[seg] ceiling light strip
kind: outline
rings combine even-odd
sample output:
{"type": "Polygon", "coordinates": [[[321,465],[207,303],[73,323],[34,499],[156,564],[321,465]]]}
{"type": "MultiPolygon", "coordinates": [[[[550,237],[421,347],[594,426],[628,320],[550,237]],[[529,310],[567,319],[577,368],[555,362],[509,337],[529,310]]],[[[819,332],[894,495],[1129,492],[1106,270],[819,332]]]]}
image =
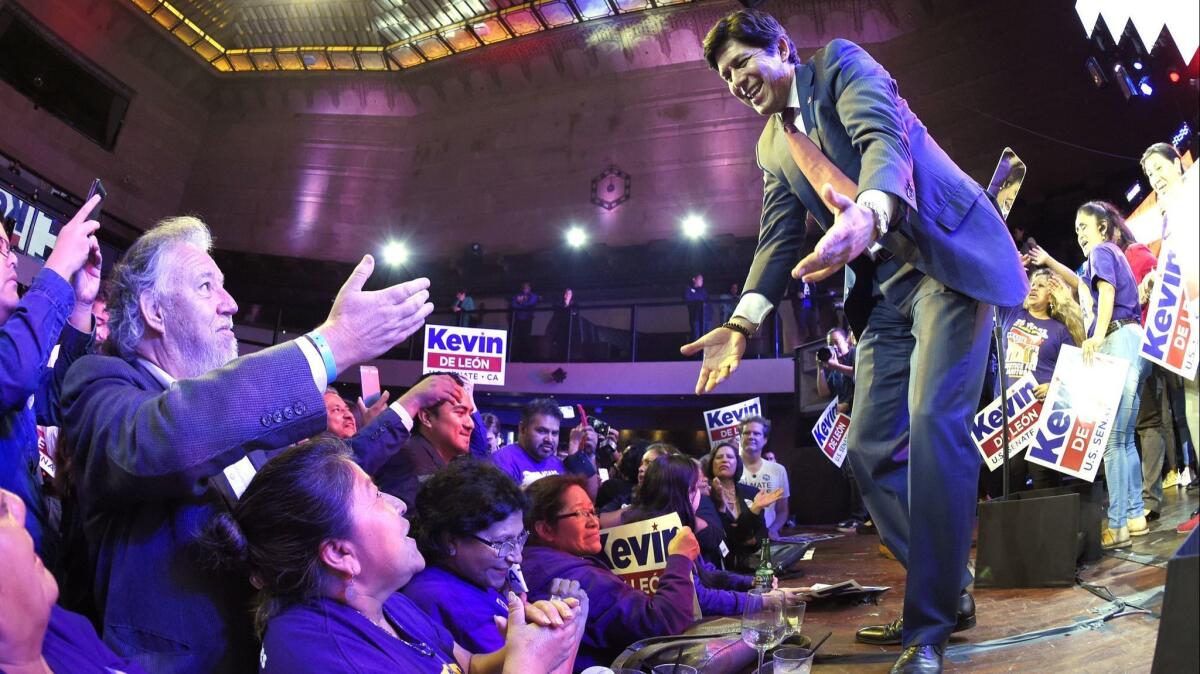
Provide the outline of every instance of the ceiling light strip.
{"type": "MultiPolygon", "coordinates": [[[[404,70],[483,46],[562,27],[591,21],[579,6],[578,0],[533,0],[489,12],[382,46],[355,46],[263,47],[228,49],[187,17],[168,0],[129,0],[136,8],[220,72],[229,73],[247,72],[360,71],[404,70]],[[570,21],[555,25],[543,12],[565,6],[572,16],[570,21]],[[449,36],[457,31],[466,31],[479,43],[457,49],[449,36]],[[419,43],[439,44],[447,51],[436,55],[423,52],[419,43]],[[530,17],[534,21],[523,24],[524,33],[511,23],[519,16],[530,17]],[[169,27],[154,15],[161,11],[176,18],[169,27]],[[494,27],[503,30],[503,36],[493,36],[482,31],[494,27]]],[[[661,6],[687,3],[695,0],[648,0],[645,7],[624,11],[616,0],[604,0],[614,16],[639,12],[661,6]]]]}

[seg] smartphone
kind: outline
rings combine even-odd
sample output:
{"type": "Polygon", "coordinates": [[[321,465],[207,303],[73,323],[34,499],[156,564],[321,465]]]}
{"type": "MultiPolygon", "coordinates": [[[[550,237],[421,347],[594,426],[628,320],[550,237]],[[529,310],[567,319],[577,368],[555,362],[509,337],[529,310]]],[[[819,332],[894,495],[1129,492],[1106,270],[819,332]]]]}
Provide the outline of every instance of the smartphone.
{"type": "MultiPolygon", "coordinates": [[[[100,179],[96,178],[92,183],[84,203],[91,200],[94,195],[100,195],[102,199],[106,198],[107,193],[100,179]]],[[[86,218],[89,220],[97,220],[101,212],[101,205],[99,203],[86,218]]]]}
{"type": "Polygon", "coordinates": [[[559,406],[559,409],[562,414],[564,420],[574,419],[576,415],[574,407],[570,406],[559,406]]]}
{"type": "Polygon", "coordinates": [[[359,367],[360,372],[361,388],[361,395],[365,405],[369,407],[377,401],[381,395],[381,388],[379,374],[378,370],[376,366],[363,365],[359,367]]]}

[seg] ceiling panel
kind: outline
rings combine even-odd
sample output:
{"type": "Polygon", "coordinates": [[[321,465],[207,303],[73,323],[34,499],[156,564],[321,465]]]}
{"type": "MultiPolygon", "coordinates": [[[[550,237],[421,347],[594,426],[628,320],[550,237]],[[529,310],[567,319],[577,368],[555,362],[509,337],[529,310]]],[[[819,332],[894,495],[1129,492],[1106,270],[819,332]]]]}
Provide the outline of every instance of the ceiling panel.
{"type": "Polygon", "coordinates": [[[689,0],[538,0],[523,2],[512,0],[126,0],[220,72],[240,73],[327,70],[401,70],[490,44],[586,21],[693,1],[689,0]]]}

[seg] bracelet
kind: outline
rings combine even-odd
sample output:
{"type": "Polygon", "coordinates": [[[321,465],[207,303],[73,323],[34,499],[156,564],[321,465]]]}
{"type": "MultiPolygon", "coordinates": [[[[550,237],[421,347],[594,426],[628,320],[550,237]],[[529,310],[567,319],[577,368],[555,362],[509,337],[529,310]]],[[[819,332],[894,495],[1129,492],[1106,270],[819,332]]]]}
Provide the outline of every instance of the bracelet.
{"type": "Polygon", "coordinates": [[[745,338],[749,339],[753,337],[753,333],[747,328],[739,324],[730,321],[721,325],[720,327],[742,334],[745,338]]]}
{"type": "Polygon", "coordinates": [[[337,370],[332,352],[326,339],[318,331],[313,331],[305,335],[317,350],[323,361],[328,382],[332,383],[336,380],[337,370]]]}

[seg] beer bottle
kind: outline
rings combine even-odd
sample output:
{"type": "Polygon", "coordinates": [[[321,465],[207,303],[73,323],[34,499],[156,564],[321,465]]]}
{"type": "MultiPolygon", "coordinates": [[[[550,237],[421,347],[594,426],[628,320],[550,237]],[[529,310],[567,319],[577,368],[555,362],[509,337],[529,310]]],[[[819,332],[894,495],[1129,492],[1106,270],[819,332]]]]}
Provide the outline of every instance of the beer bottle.
{"type": "Polygon", "coordinates": [[[769,538],[765,537],[760,539],[760,561],[754,575],[753,587],[768,590],[772,589],[775,569],[771,559],[771,547],[769,538]]]}

